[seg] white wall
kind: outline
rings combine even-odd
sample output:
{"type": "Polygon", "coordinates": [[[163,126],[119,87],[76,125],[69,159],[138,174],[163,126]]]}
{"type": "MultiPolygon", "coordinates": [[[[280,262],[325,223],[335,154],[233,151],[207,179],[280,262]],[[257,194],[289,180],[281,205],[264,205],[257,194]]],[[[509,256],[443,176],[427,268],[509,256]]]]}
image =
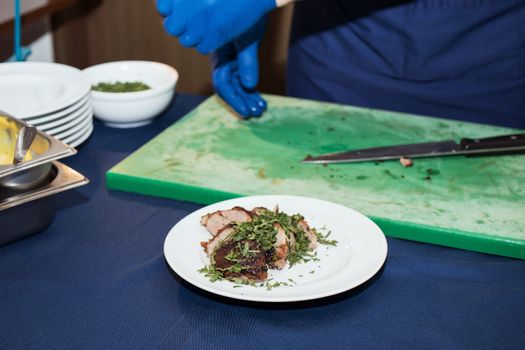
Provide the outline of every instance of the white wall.
{"type": "MultiPolygon", "coordinates": [[[[48,18],[44,18],[28,25],[23,25],[22,38],[23,43],[31,48],[32,53],[28,60],[31,61],[45,61],[50,62],[54,61],[53,46],[53,42],[48,18]],[[32,38],[28,44],[27,38],[32,38]]],[[[14,0],[0,0],[0,23],[14,17],[14,0]]],[[[21,9],[22,13],[29,11],[45,4],[49,1],[47,0],[21,0],[21,9]]]]}

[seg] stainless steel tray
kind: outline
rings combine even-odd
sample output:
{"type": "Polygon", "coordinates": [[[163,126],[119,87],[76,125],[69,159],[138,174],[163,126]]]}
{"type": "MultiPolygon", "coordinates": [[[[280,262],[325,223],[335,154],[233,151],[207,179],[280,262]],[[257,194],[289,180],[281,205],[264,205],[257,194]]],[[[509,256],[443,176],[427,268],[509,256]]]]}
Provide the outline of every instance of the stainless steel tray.
{"type": "Polygon", "coordinates": [[[5,198],[0,198],[0,214],[5,210],[18,205],[55,194],[77,187],[87,184],[89,180],[76,171],[59,162],[55,161],[53,163],[53,179],[48,184],[31,191],[26,192],[5,198]]]}
{"type": "MultiPolygon", "coordinates": [[[[31,148],[31,149],[35,155],[33,159],[22,163],[18,165],[8,164],[0,164],[0,177],[7,176],[33,167],[76,154],[76,150],[55,138],[39,130],[31,148]]],[[[29,125],[29,124],[10,115],[1,111],[0,112],[0,118],[14,122],[18,130],[23,126],[29,125]]]]}
{"type": "Polygon", "coordinates": [[[63,164],[56,161],[52,162],[52,179],[48,184],[31,191],[4,198],[0,198],[0,246],[4,245],[40,232],[47,228],[52,222],[55,216],[54,195],[89,183],[89,180],[79,173],[63,164]]]}

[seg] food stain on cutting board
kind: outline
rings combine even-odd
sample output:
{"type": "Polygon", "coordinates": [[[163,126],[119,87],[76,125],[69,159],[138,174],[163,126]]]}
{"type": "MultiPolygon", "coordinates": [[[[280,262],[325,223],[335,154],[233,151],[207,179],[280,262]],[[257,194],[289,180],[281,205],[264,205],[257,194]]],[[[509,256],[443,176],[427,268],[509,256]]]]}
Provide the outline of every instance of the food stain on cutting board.
{"type": "MultiPolygon", "coordinates": [[[[343,204],[373,217],[465,232],[482,232],[488,235],[505,236],[511,233],[514,238],[525,239],[525,227],[523,218],[525,211],[525,157],[517,156],[465,158],[459,157],[415,159],[412,167],[403,167],[396,161],[327,165],[304,164],[300,161],[307,156],[353,149],[408,143],[453,139],[458,140],[463,137],[484,137],[515,132],[511,129],[389,112],[272,96],[267,96],[270,108],[263,118],[243,121],[234,118],[215,98],[211,98],[114,168],[111,173],[150,179],[175,186],[181,184],[241,195],[272,194],[292,194],[322,198],[343,204]]],[[[194,201],[203,202],[196,197],[194,201]]]]}

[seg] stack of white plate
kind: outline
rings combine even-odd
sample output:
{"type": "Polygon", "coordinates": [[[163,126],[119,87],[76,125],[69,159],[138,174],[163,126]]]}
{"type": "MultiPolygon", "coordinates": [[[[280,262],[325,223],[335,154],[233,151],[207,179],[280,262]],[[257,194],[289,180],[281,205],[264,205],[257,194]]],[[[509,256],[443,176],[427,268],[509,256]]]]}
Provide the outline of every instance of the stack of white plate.
{"type": "Polygon", "coordinates": [[[93,131],[93,115],[90,92],[91,88],[90,84],[78,69],[61,64],[37,62],[0,63],[0,110],[26,122],[70,145],[75,147],[86,141],[93,131]]]}

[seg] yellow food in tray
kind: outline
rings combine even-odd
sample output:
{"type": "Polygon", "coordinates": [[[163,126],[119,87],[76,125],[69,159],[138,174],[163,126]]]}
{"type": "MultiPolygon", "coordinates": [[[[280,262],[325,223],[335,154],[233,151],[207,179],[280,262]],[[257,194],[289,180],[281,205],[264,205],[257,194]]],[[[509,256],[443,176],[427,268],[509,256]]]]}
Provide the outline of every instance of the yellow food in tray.
{"type": "MultiPolygon", "coordinates": [[[[0,165],[7,165],[12,164],[17,137],[20,126],[17,122],[7,117],[0,115],[0,165]]],[[[28,161],[32,159],[37,155],[46,151],[49,146],[46,140],[44,140],[41,136],[37,136],[32,145],[29,152],[25,155],[24,161],[28,161]]]]}
{"type": "Polygon", "coordinates": [[[12,163],[13,158],[15,149],[16,137],[18,130],[18,126],[15,122],[8,119],[4,117],[0,117],[0,164],[3,165],[12,163]]]}

